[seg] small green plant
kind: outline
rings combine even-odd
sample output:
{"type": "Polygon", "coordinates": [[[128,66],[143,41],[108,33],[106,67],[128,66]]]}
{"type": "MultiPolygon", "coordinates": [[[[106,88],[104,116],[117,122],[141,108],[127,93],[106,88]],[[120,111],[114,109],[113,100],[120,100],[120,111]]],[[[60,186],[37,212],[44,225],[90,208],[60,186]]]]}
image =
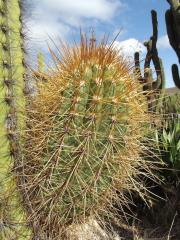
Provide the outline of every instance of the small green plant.
{"type": "Polygon", "coordinates": [[[171,170],[174,169],[174,171],[168,171],[167,176],[167,178],[171,178],[171,173],[177,177],[180,176],[180,123],[180,95],[176,94],[168,97],[164,97],[162,104],[161,110],[161,114],[163,115],[162,129],[156,130],[156,140],[157,142],[160,155],[163,161],[171,170]]]}

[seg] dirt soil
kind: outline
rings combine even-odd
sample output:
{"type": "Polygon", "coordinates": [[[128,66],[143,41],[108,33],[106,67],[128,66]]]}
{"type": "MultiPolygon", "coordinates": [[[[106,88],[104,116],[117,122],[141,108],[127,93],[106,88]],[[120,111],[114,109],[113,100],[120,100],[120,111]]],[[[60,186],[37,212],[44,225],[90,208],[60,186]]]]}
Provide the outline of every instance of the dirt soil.
{"type": "Polygon", "coordinates": [[[180,184],[178,187],[170,189],[160,189],[160,196],[164,199],[157,199],[153,201],[149,207],[144,204],[140,199],[138,199],[136,207],[133,207],[133,211],[137,215],[129,219],[129,226],[125,227],[115,227],[118,234],[122,240],[180,240],[180,184]]]}

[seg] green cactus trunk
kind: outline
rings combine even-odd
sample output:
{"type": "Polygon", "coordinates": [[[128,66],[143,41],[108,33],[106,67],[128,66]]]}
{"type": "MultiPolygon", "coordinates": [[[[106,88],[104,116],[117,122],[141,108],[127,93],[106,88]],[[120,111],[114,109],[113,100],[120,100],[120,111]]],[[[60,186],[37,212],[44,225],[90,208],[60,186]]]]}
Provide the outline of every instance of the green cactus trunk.
{"type": "Polygon", "coordinates": [[[1,0],[0,3],[0,74],[0,201],[2,204],[0,207],[0,221],[7,222],[0,230],[0,239],[6,240],[15,237],[15,239],[23,239],[23,237],[19,237],[21,232],[24,231],[24,227],[21,226],[24,221],[24,218],[18,194],[15,190],[15,180],[11,171],[16,165],[15,163],[19,154],[18,140],[21,133],[19,130],[23,128],[24,122],[23,118],[25,106],[24,91],[25,84],[24,81],[25,70],[24,61],[23,40],[22,27],[22,21],[20,1],[12,0],[1,0]]]}
{"type": "MultiPolygon", "coordinates": [[[[176,53],[180,64],[180,24],[180,1],[178,0],[167,0],[167,1],[170,5],[170,9],[166,11],[165,17],[166,23],[167,32],[170,44],[176,53]]],[[[173,64],[172,67],[172,74],[175,85],[180,89],[180,79],[179,72],[177,64],[173,64]]]]}

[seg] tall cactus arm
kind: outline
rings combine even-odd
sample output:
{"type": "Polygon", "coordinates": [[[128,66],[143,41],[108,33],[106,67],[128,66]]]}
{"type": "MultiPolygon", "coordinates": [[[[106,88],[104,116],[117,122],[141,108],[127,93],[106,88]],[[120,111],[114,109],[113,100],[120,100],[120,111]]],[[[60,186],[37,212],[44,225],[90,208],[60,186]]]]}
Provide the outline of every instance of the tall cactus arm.
{"type": "Polygon", "coordinates": [[[161,59],[159,58],[158,53],[157,47],[158,31],[158,27],[157,14],[155,10],[152,10],[151,13],[153,31],[152,35],[148,41],[144,42],[144,44],[147,49],[147,53],[145,58],[144,67],[144,74],[141,74],[139,57],[139,53],[137,51],[134,55],[135,69],[134,71],[135,75],[138,75],[138,78],[141,83],[143,83],[143,89],[146,93],[146,91],[150,91],[154,91],[150,93],[148,97],[148,109],[152,110],[156,110],[155,109],[153,105],[156,105],[156,101],[159,97],[159,94],[162,94],[165,86],[165,78],[163,64],[161,59]],[[156,72],[156,80],[154,80],[151,67],[151,60],[153,64],[156,72]]]}
{"type": "Polygon", "coordinates": [[[170,9],[166,11],[166,21],[167,31],[169,38],[171,46],[173,47],[179,59],[179,63],[180,61],[180,1],[178,0],[167,0],[170,5],[170,9]]]}
{"type": "Polygon", "coordinates": [[[158,55],[157,46],[156,47],[158,36],[158,27],[157,14],[155,10],[152,10],[151,12],[153,31],[153,35],[149,38],[151,39],[143,44],[147,47],[147,52],[144,65],[144,74],[145,78],[147,78],[149,77],[149,73],[145,70],[150,68],[150,64],[152,60],[153,63],[156,71],[157,78],[155,82],[154,80],[152,86],[153,90],[158,90],[162,89],[163,75],[161,67],[162,65],[161,61],[158,55]]]}
{"type": "Polygon", "coordinates": [[[172,73],[174,82],[177,88],[178,87],[180,90],[180,77],[178,67],[176,64],[173,64],[172,67],[172,73]]]}
{"type": "Polygon", "coordinates": [[[180,46],[180,40],[177,34],[174,21],[172,10],[167,10],[165,16],[167,32],[168,33],[169,41],[172,47],[176,53],[178,57],[180,63],[180,49],[179,44],[180,46]]]}
{"type": "Polygon", "coordinates": [[[162,75],[160,76],[162,76],[161,81],[161,88],[164,89],[165,89],[166,81],[164,68],[162,59],[160,58],[159,57],[160,65],[160,70],[162,75]]]}
{"type": "MultiPolygon", "coordinates": [[[[170,5],[170,9],[166,11],[165,17],[166,23],[167,32],[169,39],[171,45],[176,53],[180,64],[180,1],[178,0],[167,0],[167,1],[170,5]]],[[[172,73],[174,82],[177,87],[180,88],[180,81],[178,67],[176,64],[173,64],[172,67],[172,73]]]]}
{"type": "Polygon", "coordinates": [[[141,71],[140,64],[139,52],[135,52],[134,57],[134,58],[135,67],[134,72],[136,76],[137,74],[139,81],[143,83],[144,81],[141,71]]]}

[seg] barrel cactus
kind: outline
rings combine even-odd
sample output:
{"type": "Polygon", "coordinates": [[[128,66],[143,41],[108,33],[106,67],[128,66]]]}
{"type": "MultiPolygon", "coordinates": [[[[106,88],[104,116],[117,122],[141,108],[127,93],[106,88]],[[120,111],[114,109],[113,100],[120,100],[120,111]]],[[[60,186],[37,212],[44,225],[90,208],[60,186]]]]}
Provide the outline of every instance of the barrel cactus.
{"type": "Polygon", "coordinates": [[[142,191],[143,187],[138,179],[141,174],[151,174],[150,167],[151,163],[141,158],[144,148],[141,142],[148,130],[148,126],[152,116],[148,113],[145,93],[142,92],[140,84],[131,71],[130,63],[126,61],[112,45],[107,45],[105,41],[97,43],[92,37],[89,41],[86,36],[82,35],[80,44],[73,47],[64,44],[59,50],[59,56],[51,51],[55,66],[46,73],[46,81],[38,84],[39,89],[37,95],[32,98],[27,97],[26,131],[23,138],[21,163],[14,169],[19,183],[18,188],[23,197],[23,203],[33,230],[34,239],[61,239],[69,225],[86,222],[89,218],[102,219],[115,219],[117,215],[117,203],[119,207],[127,202],[125,191],[142,191]]]}

